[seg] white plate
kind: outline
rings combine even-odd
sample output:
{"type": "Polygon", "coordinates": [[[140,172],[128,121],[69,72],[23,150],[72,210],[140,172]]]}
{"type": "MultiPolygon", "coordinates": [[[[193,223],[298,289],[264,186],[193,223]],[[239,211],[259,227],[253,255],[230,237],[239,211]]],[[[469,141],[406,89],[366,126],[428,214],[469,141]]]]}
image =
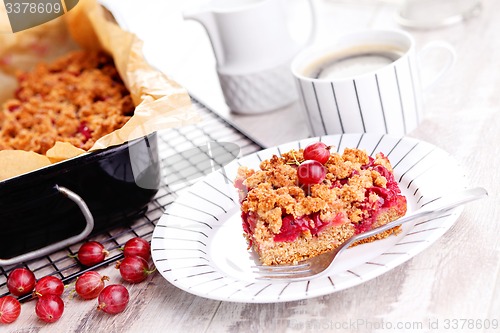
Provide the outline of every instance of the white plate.
{"type": "Polygon", "coordinates": [[[209,175],[183,192],[175,202],[171,204],[158,222],[152,237],[152,257],[159,272],[172,284],[190,293],[204,297],[218,300],[257,303],[290,301],[325,295],[354,286],[374,278],[405,262],[432,244],[446,232],[458,218],[462,208],[457,208],[443,217],[420,221],[412,225],[405,225],[402,234],[352,248],[342,254],[337,265],[324,276],[298,282],[286,282],[256,280],[251,268],[255,262],[243,236],[237,192],[232,183],[239,165],[258,168],[260,161],[294,148],[302,148],[313,142],[320,140],[342,152],[344,148],[359,147],[372,156],[381,151],[390,159],[396,178],[408,202],[408,213],[438,199],[443,195],[466,187],[465,176],[456,161],[447,153],[431,144],[407,137],[399,138],[383,135],[361,134],[346,134],[307,139],[264,150],[244,157],[209,175]]]}

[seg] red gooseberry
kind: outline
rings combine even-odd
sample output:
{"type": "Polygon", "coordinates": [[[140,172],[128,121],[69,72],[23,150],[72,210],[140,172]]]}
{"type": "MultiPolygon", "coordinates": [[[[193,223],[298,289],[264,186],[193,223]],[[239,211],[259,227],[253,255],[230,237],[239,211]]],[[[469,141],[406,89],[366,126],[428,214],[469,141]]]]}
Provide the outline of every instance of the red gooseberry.
{"type": "Polygon", "coordinates": [[[21,306],[19,301],[13,296],[8,295],[0,298],[0,323],[9,324],[15,321],[19,317],[21,310],[21,306]]]}
{"type": "Polygon", "coordinates": [[[129,294],[127,289],[123,285],[117,284],[113,284],[105,287],[101,292],[98,297],[98,305],[97,309],[109,314],[116,314],[122,312],[127,307],[129,300],[129,294]]]}
{"type": "Polygon", "coordinates": [[[142,238],[138,237],[134,237],[134,238],[129,239],[125,244],[123,248],[123,253],[125,257],[132,256],[138,256],[144,258],[145,260],[149,260],[150,256],[150,246],[149,242],[142,238]]]}
{"type": "Polygon", "coordinates": [[[56,295],[47,294],[40,297],[37,302],[35,308],[36,315],[43,321],[48,323],[52,323],[58,320],[62,315],[64,311],[64,303],[60,297],[56,295]]]}
{"type": "Polygon", "coordinates": [[[297,170],[298,179],[301,184],[306,185],[320,184],[325,178],[326,176],[326,168],[319,162],[315,160],[306,160],[300,164],[297,170]]]}
{"type": "Polygon", "coordinates": [[[303,156],[305,160],[315,160],[321,163],[322,164],[324,164],[329,160],[330,156],[330,147],[325,144],[326,143],[320,142],[316,142],[306,147],[303,152],[303,156]]]}
{"type": "Polygon", "coordinates": [[[87,271],[77,278],[75,285],[75,290],[78,295],[84,299],[88,300],[89,299],[93,299],[97,297],[104,288],[105,284],[104,282],[110,279],[106,276],[101,276],[98,272],[94,271],[87,271]]]}
{"type": "Polygon", "coordinates": [[[81,264],[88,266],[92,266],[97,264],[103,262],[105,258],[109,253],[102,244],[96,241],[89,241],[81,245],[78,252],[77,257],[81,264]]]}
{"type": "Polygon", "coordinates": [[[33,292],[35,296],[40,297],[44,295],[51,294],[59,296],[63,295],[64,289],[64,285],[61,279],[54,276],[45,276],[37,281],[33,292]]]}
{"type": "Polygon", "coordinates": [[[22,296],[32,292],[36,284],[36,280],[35,276],[33,272],[26,268],[15,268],[9,275],[7,281],[7,286],[10,293],[16,296],[22,296]]]}
{"type": "Polygon", "coordinates": [[[118,261],[115,267],[120,270],[120,274],[125,281],[132,283],[138,283],[144,280],[151,274],[155,271],[154,270],[150,270],[148,262],[144,258],[136,256],[129,257],[125,257],[122,261],[118,261]]]}

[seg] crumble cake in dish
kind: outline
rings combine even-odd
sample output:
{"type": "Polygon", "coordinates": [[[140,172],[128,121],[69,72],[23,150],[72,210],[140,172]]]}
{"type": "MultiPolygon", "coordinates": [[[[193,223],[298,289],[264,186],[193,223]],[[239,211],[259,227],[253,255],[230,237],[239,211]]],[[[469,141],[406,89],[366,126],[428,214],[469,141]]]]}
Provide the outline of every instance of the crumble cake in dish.
{"type": "MultiPolygon", "coordinates": [[[[261,263],[267,265],[295,263],[331,250],[353,235],[387,223],[405,215],[407,207],[406,199],[402,194],[394,177],[391,164],[387,157],[380,153],[373,158],[363,150],[346,148],[342,154],[329,152],[331,148],[319,142],[302,149],[290,151],[261,162],[259,170],[250,169],[244,166],[239,167],[235,183],[240,196],[243,230],[249,246],[253,248],[259,256],[261,263]]],[[[362,241],[367,243],[400,232],[400,226],[362,241]]]]}
{"type": "Polygon", "coordinates": [[[0,150],[22,150],[45,154],[57,141],[70,143],[76,147],[86,150],[90,149],[98,139],[122,127],[133,115],[135,107],[129,92],[122,81],[111,57],[103,52],[82,50],[72,52],[50,63],[40,63],[31,71],[17,73],[18,87],[13,97],[4,103],[0,112],[0,150]]]}

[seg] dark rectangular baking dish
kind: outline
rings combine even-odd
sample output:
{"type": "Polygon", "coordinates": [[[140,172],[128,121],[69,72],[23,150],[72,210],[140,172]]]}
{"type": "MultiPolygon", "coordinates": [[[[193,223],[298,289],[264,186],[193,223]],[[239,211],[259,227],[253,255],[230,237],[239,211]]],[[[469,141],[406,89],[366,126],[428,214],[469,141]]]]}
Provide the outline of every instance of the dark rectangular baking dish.
{"type": "Polygon", "coordinates": [[[90,153],[12,178],[0,182],[0,266],[6,266],[33,259],[69,245],[112,226],[125,223],[142,212],[157,192],[160,181],[160,165],[157,144],[157,134],[153,133],[145,137],[100,151],[90,153]]]}

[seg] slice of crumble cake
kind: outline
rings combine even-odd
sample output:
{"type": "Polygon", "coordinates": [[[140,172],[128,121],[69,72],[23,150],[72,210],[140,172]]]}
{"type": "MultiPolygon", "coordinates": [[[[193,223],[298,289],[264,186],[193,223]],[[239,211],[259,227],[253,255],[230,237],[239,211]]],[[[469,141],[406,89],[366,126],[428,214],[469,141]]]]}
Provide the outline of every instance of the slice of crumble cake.
{"type": "MultiPolygon", "coordinates": [[[[266,265],[294,263],[333,249],[352,235],[366,231],[389,222],[405,215],[407,206],[406,199],[401,193],[392,171],[392,167],[387,157],[380,153],[374,158],[367,155],[365,151],[357,149],[345,149],[343,154],[329,152],[331,148],[319,142],[297,151],[293,150],[260,163],[260,170],[253,170],[243,166],[239,168],[235,184],[239,191],[240,195],[244,234],[249,244],[258,254],[262,263],[266,265]]],[[[400,228],[396,227],[386,232],[367,239],[362,242],[370,242],[399,232],[400,228]]]]}

